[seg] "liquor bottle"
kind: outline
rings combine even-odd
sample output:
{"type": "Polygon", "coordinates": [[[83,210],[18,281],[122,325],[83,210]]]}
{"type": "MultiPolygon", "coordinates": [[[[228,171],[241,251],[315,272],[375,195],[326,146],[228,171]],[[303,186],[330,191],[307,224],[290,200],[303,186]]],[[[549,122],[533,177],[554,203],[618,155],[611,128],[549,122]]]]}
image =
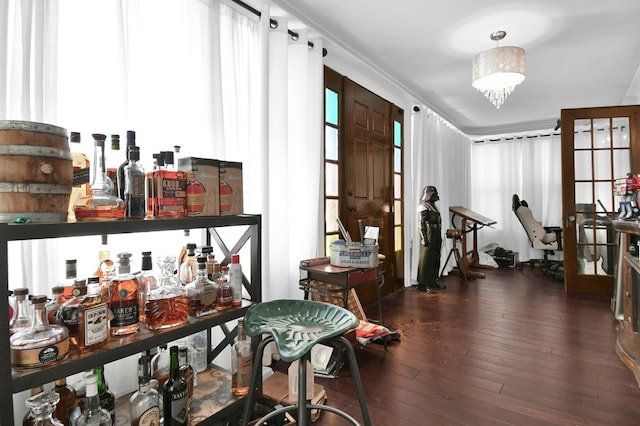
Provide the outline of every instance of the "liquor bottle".
{"type": "Polygon", "coordinates": [[[151,171],[147,172],[146,177],[147,192],[146,193],[147,202],[146,211],[146,218],[153,218],[157,209],[157,189],[156,191],[157,183],[156,179],[157,175],[157,171],[162,167],[164,167],[164,163],[162,157],[159,152],[152,155],[153,159],[153,167],[151,171]]]}
{"type": "Polygon", "coordinates": [[[129,398],[129,405],[131,425],[136,426],[154,426],[160,424],[160,396],[157,390],[153,388],[150,379],[150,372],[149,359],[145,354],[138,359],[138,390],[129,398]]]}
{"type": "Polygon", "coordinates": [[[95,374],[91,373],[85,373],[84,379],[85,379],[86,396],[83,405],[83,410],[81,416],[76,421],[76,426],[110,426],[114,424],[108,411],[101,407],[98,391],[97,378],[95,374]]]}
{"type": "Polygon", "coordinates": [[[61,283],[64,288],[64,294],[67,299],[71,298],[72,294],[74,281],[77,277],[77,259],[66,259],[65,262],[65,277],[62,283],[61,283]]]}
{"type": "Polygon", "coordinates": [[[61,426],[65,425],[53,417],[54,410],[55,410],[59,400],[59,395],[52,390],[47,392],[42,392],[30,397],[26,401],[26,405],[29,409],[32,417],[23,421],[23,426],[61,426]]]}
{"type": "MultiPolygon", "coordinates": [[[[74,209],[75,202],[79,197],[91,195],[90,180],[90,162],[87,156],[83,153],[72,147],[73,185],[70,197],[68,211],[68,221],[75,221],[76,219],[74,209]]],[[[74,145],[75,144],[79,145],[81,141],[81,134],[78,132],[71,132],[69,141],[74,145]]]]}
{"type": "Polygon", "coordinates": [[[81,338],[80,325],[80,306],[87,294],[87,290],[86,281],[82,279],[77,279],[73,286],[72,297],[61,305],[56,315],[56,323],[67,328],[69,336],[69,341],[71,345],[78,347],[81,338]]]}
{"type": "Polygon", "coordinates": [[[185,286],[186,293],[188,300],[190,316],[196,318],[208,315],[212,313],[216,312],[217,296],[217,289],[214,283],[207,278],[206,267],[206,257],[200,256],[197,259],[197,269],[196,278],[185,286]]]}
{"type": "Polygon", "coordinates": [[[188,254],[187,245],[191,243],[190,236],[190,230],[185,228],[184,233],[185,244],[181,247],[181,250],[178,256],[177,261],[178,268],[179,268],[181,264],[185,262],[188,254]]]}
{"type": "Polygon", "coordinates": [[[173,167],[174,159],[174,153],[170,151],[162,151],[161,156],[166,166],[155,171],[154,176],[154,195],[156,198],[153,202],[155,208],[153,218],[180,218],[186,216],[186,174],[182,171],[177,170],[173,167]]]}
{"type": "Polygon", "coordinates": [[[139,328],[139,299],[138,292],[139,284],[135,276],[130,273],[130,253],[118,253],[118,272],[109,285],[109,306],[114,317],[110,322],[112,336],[119,336],[126,335],[137,332],[139,328]]]}
{"type": "Polygon", "coordinates": [[[207,278],[212,281],[213,281],[214,266],[216,262],[215,256],[213,253],[213,247],[209,246],[203,246],[201,250],[201,254],[206,257],[206,264],[207,278]]]}
{"type": "Polygon", "coordinates": [[[178,346],[171,346],[170,351],[170,376],[163,388],[164,426],[186,426],[188,423],[188,416],[189,412],[188,403],[188,391],[186,381],[181,377],[178,354],[178,346]]]}
{"type": "Polygon", "coordinates": [[[220,211],[220,215],[230,215],[233,198],[233,190],[231,186],[226,181],[226,169],[220,165],[219,172],[219,195],[220,211]]]}
{"type": "Polygon", "coordinates": [[[158,286],[158,281],[153,271],[152,251],[146,251],[142,253],[141,272],[137,277],[139,285],[139,318],[141,322],[146,322],[146,318],[145,309],[149,292],[155,290],[158,286]]]}
{"type": "Polygon", "coordinates": [[[228,266],[229,270],[229,282],[232,288],[233,292],[233,299],[232,306],[241,306],[242,302],[243,279],[243,275],[241,265],[240,266],[239,254],[231,254],[231,261],[228,266]]]}
{"type": "MultiPolygon", "coordinates": [[[[192,353],[192,365],[198,374],[206,370],[208,363],[208,348],[207,331],[203,330],[193,334],[188,337],[189,346],[193,348],[192,353]]],[[[194,387],[197,382],[197,375],[196,373],[194,387]]]]}
{"type": "Polygon", "coordinates": [[[115,398],[114,394],[110,391],[108,389],[107,383],[104,376],[104,366],[98,366],[93,368],[93,373],[96,377],[97,381],[97,387],[100,406],[109,413],[111,420],[112,424],[116,425],[115,424],[116,415],[115,410],[115,398]]]}
{"type": "Polygon", "coordinates": [[[118,194],[119,198],[125,200],[124,189],[125,182],[124,177],[124,167],[130,162],[128,157],[130,148],[133,146],[136,146],[136,136],[135,131],[128,130],[127,133],[127,138],[125,152],[127,156],[123,162],[118,166],[117,173],[117,178],[118,194]]]}
{"type": "Polygon", "coordinates": [[[179,346],[179,354],[180,374],[187,384],[187,396],[188,406],[191,410],[193,399],[193,394],[195,378],[195,371],[189,362],[189,355],[187,346],[179,346]]]}
{"type": "MultiPolygon", "coordinates": [[[[34,413],[28,405],[29,409],[23,417],[23,426],[30,426],[35,425],[36,418],[34,413]]],[[[30,398],[34,397],[44,392],[43,386],[42,385],[30,389],[30,398]]]]}
{"type": "Polygon", "coordinates": [[[151,368],[152,378],[156,380],[158,384],[159,389],[163,388],[165,383],[168,379],[170,374],[170,353],[167,348],[167,345],[163,345],[159,347],[159,351],[154,355],[151,361],[151,368]]]}
{"type": "Polygon", "coordinates": [[[111,258],[110,250],[108,244],[108,234],[101,234],[101,245],[98,254],[98,265],[94,275],[98,276],[100,280],[100,287],[102,296],[108,300],[109,294],[109,285],[116,273],[116,267],[115,263],[111,258]]]}
{"type": "Polygon", "coordinates": [[[217,291],[217,300],[216,309],[220,311],[229,309],[232,307],[233,299],[233,290],[230,285],[228,281],[228,266],[221,266],[221,271],[217,279],[216,283],[218,284],[217,291]]]}
{"type": "Polygon", "coordinates": [[[96,275],[88,278],[87,283],[87,293],[80,305],[79,316],[79,324],[78,349],[82,352],[103,346],[108,341],[109,335],[109,310],[107,300],[100,294],[99,279],[96,275]]]}
{"type": "Polygon", "coordinates": [[[54,413],[54,417],[64,424],[69,426],[70,422],[70,411],[76,407],[76,393],[74,389],[67,385],[66,378],[61,378],[55,381],[55,386],[53,390],[59,395],[59,401],[56,405],[54,413]]]}
{"type": "Polygon", "coordinates": [[[129,147],[127,156],[129,161],[123,170],[124,178],[123,190],[126,209],[126,217],[133,218],[144,219],[146,212],[145,183],[146,176],[143,168],[139,161],[140,157],[139,147],[135,146],[129,147]]]}
{"type": "Polygon", "coordinates": [[[17,288],[13,290],[13,294],[15,301],[15,308],[13,318],[10,324],[10,335],[12,335],[18,331],[29,329],[32,324],[32,314],[30,305],[28,300],[29,288],[17,288]]]}
{"type": "Polygon", "coordinates": [[[74,206],[74,210],[77,221],[91,221],[114,220],[124,219],[125,213],[124,201],[120,199],[112,194],[113,187],[113,183],[107,175],[105,168],[104,143],[107,136],[102,134],[93,134],[95,144],[93,166],[93,177],[91,187],[92,194],[89,196],[79,197],[74,206]]]}
{"type": "Polygon", "coordinates": [[[253,360],[251,342],[247,339],[244,331],[243,320],[239,319],[237,329],[237,338],[232,349],[232,391],[235,395],[240,396],[246,395],[249,390],[252,372],[252,364],[253,360]]]}
{"type": "Polygon", "coordinates": [[[198,170],[194,162],[192,162],[190,170],[186,172],[187,181],[186,192],[186,208],[188,216],[199,216],[204,209],[206,197],[206,189],[204,185],[197,180],[196,174],[198,170]]]}
{"type": "Polygon", "coordinates": [[[179,271],[180,280],[183,285],[193,282],[196,276],[197,266],[195,250],[196,250],[196,244],[192,243],[186,244],[187,255],[185,260],[180,264],[179,271]]]}
{"type": "Polygon", "coordinates": [[[15,310],[15,304],[13,300],[13,291],[9,289],[8,294],[8,320],[10,325],[12,322],[15,310]]]}
{"type": "Polygon", "coordinates": [[[57,324],[57,317],[56,319],[57,312],[62,304],[67,300],[64,294],[64,286],[54,286],[51,290],[52,292],[51,299],[46,303],[45,308],[47,315],[48,320],[50,324],[57,324]]]}
{"type": "Polygon", "coordinates": [[[48,298],[44,295],[36,295],[31,298],[34,313],[32,325],[27,329],[13,334],[10,338],[11,363],[13,368],[20,369],[36,368],[56,363],[67,357],[69,348],[69,331],[63,326],[55,324],[49,325],[45,310],[45,305],[48,298]]]}
{"type": "Polygon", "coordinates": [[[161,271],[157,288],[149,291],[145,308],[145,319],[147,328],[154,330],[162,329],[181,325],[186,323],[188,318],[188,300],[186,296],[185,290],[174,274],[175,266],[175,256],[160,256],[158,259],[158,265],[161,271]]]}
{"type": "MultiPolygon", "coordinates": [[[[120,138],[118,134],[111,134],[111,150],[110,155],[105,158],[106,170],[108,176],[112,184],[111,193],[113,196],[118,197],[118,191],[117,170],[118,172],[117,160],[119,156],[120,146],[120,138]]],[[[121,197],[118,198],[122,199],[121,197]]]]}

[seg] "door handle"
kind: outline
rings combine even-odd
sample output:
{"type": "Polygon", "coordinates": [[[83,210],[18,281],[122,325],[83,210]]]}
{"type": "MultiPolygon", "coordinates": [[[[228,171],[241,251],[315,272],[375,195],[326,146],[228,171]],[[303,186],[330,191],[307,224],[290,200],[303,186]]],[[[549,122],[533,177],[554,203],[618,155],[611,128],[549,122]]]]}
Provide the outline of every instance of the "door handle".
{"type": "Polygon", "coordinates": [[[566,219],[566,228],[571,228],[576,219],[575,215],[571,214],[573,213],[568,213],[566,219]]]}

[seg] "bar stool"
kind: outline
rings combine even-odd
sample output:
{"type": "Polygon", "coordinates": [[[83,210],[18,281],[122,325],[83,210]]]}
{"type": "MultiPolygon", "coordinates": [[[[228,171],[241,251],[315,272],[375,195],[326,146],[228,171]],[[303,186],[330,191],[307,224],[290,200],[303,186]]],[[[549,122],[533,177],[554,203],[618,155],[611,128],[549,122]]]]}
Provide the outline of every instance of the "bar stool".
{"type": "Polygon", "coordinates": [[[332,412],[359,426],[358,421],[345,412],[323,404],[312,404],[306,397],[306,364],[310,357],[311,348],[316,344],[334,339],[340,342],[347,353],[351,372],[354,380],[365,426],[370,426],[371,422],[353,347],[343,334],[359,325],[359,321],[353,313],[341,307],[328,303],[304,300],[282,299],[257,304],[250,307],[244,317],[244,331],[250,337],[268,334],[259,344],[255,355],[250,388],[245,402],[242,425],[247,426],[258,388],[258,380],[262,371],[261,362],[265,346],[273,340],[278,349],[281,359],[288,363],[299,359],[298,384],[298,401],[296,405],[286,406],[269,413],[255,424],[259,425],[267,420],[283,413],[297,409],[298,416],[297,423],[302,426],[310,426],[310,409],[316,409],[332,412]]]}

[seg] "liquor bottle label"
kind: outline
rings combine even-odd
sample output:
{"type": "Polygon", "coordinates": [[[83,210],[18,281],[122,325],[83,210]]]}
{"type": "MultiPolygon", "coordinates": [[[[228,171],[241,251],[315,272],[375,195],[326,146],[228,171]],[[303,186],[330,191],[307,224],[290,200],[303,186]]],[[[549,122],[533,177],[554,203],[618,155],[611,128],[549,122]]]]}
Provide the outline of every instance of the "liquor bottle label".
{"type": "Polygon", "coordinates": [[[157,203],[159,216],[175,214],[183,216],[185,212],[186,202],[186,179],[174,179],[165,177],[160,179],[158,186],[159,191],[158,192],[157,203]]]}
{"type": "Polygon", "coordinates": [[[80,186],[86,183],[90,183],[90,168],[75,168],[74,166],[73,175],[73,186],[80,186]]]}
{"type": "Polygon", "coordinates": [[[69,349],[69,341],[68,338],[62,341],[52,345],[30,349],[26,349],[22,350],[13,348],[11,350],[11,366],[17,368],[34,368],[53,363],[66,357],[69,349]]]}
{"type": "Polygon", "coordinates": [[[85,339],[85,346],[91,346],[102,342],[108,338],[108,312],[106,303],[98,306],[90,308],[85,311],[85,327],[84,331],[85,339]]]}
{"type": "Polygon", "coordinates": [[[207,307],[211,305],[215,305],[217,298],[217,292],[214,286],[210,288],[205,288],[202,293],[201,296],[201,305],[205,307],[207,307]]]}
{"type": "Polygon", "coordinates": [[[188,395],[186,387],[184,391],[171,395],[171,399],[170,403],[171,407],[171,419],[178,424],[187,424],[188,412],[188,395]]]}
{"type": "Polygon", "coordinates": [[[158,406],[154,406],[145,411],[140,417],[137,423],[138,426],[156,426],[160,424],[160,414],[158,406]]]}
{"type": "Polygon", "coordinates": [[[116,303],[112,302],[111,307],[112,312],[114,317],[111,321],[111,327],[117,327],[126,326],[135,324],[139,322],[139,306],[137,300],[132,301],[116,303]]]}

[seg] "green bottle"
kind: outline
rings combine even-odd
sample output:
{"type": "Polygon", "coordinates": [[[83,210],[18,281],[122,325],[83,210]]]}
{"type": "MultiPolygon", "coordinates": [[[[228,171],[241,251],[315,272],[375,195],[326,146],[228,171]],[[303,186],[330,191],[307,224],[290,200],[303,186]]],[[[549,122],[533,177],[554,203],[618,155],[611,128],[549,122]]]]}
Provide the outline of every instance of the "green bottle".
{"type": "Polygon", "coordinates": [[[187,383],[182,377],[180,371],[179,358],[178,354],[179,350],[178,346],[172,346],[170,349],[170,376],[163,388],[163,404],[164,426],[188,426],[188,390],[187,383]]]}

